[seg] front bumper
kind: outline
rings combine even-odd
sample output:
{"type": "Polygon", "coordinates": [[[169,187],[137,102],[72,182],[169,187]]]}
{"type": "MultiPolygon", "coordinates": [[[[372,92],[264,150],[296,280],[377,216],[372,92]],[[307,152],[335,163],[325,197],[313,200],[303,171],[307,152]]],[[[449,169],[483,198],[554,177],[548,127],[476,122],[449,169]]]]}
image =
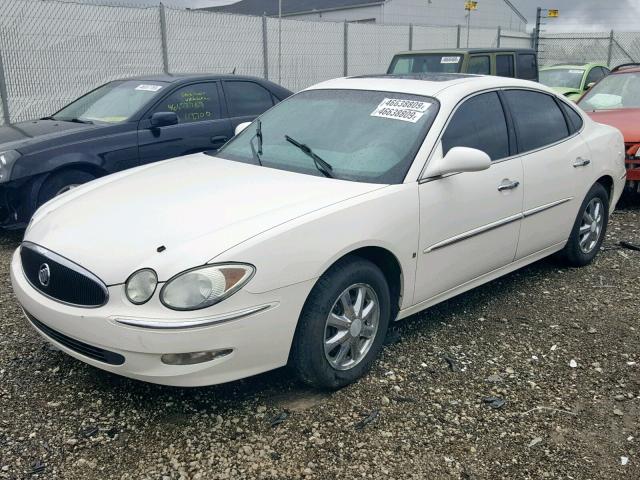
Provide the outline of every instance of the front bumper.
{"type": "Polygon", "coordinates": [[[122,285],[109,287],[109,302],[102,307],[91,309],[68,306],[45,297],[30,285],[23,273],[18,252],[13,255],[11,266],[11,280],[16,297],[27,314],[55,333],[42,328],[35,329],[45,338],[66,353],[90,365],[124,376],[153,383],[177,386],[199,386],[217,384],[236,380],[284,366],[287,362],[298,318],[305,300],[315,281],[311,280],[261,294],[252,294],[242,290],[218,305],[196,312],[176,312],[166,309],[155,311],[151,318],[141,318],[141,309],[129,303],[124,296],[122,285]],[[192,365],[167,365],[161,361],[161,355],[232,349],[230,354],[203,363],[192,365]],[[122,364],[110,364],[82,353],[82,347],[74,348],[74,341],[124,357],[122,364]],[[200,326],[181,328],[159,328],[152,325],[171,326],[175,322],[201,321],[200,326]],[[133,326],[138,318],[147,326],[133,326]],[[208,318],[214,320],[213,325],[203,321],[208,318]],[[56,337],[56,332],[64,337],[56,337]]]}

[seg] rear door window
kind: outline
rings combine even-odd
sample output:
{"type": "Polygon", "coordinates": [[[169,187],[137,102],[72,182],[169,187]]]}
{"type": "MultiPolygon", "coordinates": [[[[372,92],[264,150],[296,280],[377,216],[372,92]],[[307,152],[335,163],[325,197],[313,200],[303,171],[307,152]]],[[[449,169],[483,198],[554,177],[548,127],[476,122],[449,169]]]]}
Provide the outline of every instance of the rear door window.
{"type": "Polygon", "coordinates": [[[484,55],[482,56],[474,56],[470,57],[467,70],[467,73],[472,74],[486,75],[490,75],[491,71],[490,64],[490,57],[484,55]]]}
{"type": "Polygon", "coordinates": [[[521,153],[537,149],[557,142],[569,136],[569,131],[565,117],[553,97],[543,93],[526,90],[507,90],[505,94],[516,128],[518,139],[519,152],[521,153]]]}
{"type": "Polygon", "coordinates": [[[472,97],[464,102],[455,112],[442,138],[443,155],[447,153],[453,147],[465,147],[478,149],[488,154],[491,160],[498,160],[509,156],[509,134],[503,108],[497,92],[489,92],[472,97]]]}
{"type": "Polygon", "coordinates": [[[510,54],[501,54],[496,56],[496,75],[498,76],[509,77],[513,78],[515,76],[514,67],[514,55],[510,54]]]}
{"type": "Polygon", "coordinates": [[[265,88],[255,82],[247,81],[224,81],[224,88],[230,116],[233,117],[256,116],[263,113],[274,105],[273,99],[271,93],[265,88]]]}
{"type": "Polygon", "coordinates": [[[537,80],[537,65],[536,56],[533,54],[518,54],[517,70],[517,74],[518,78],[532,80],[537,80]]]}
{"type": "Polygon", "coordinates": [[[153,112],[176,112],[180,123],[187,123],[201,121],[220,119],[220,103],[217,86],[217,82],[206,82],[193,84],[178,88],[164,99],[154,108],[153,112]]]}

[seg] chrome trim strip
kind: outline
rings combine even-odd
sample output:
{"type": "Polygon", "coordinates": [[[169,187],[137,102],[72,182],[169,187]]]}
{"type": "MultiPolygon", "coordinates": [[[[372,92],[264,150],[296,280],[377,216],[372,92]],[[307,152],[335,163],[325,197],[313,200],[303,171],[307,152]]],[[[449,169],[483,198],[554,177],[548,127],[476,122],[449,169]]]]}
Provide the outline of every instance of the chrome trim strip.
{"type": "Polygon", "coordinates": [[[435,244],[422,251],[426,254],[436,250],[487,232],[516,221],[529,217],[565,203],[571,201],[575,197],[571,197],[560,200],[531,209],[519,214],[511,216],[455,236],[435,244]]]}
{"type": "Polygon", "coordinates": [[[620,180],[625,180],[627,177],[627,173],[625,170],[625,172],[620,178],[620,180]]]}
{"type": "Polygon", "coordinates": [[[97,276],[85,268],[58,254],[32,242],[26,241],[22,241],[20,248],[27,248],[34,251],[55,262],[93,281],[102,289],[105,296],[105,300],[103,304],[94,306],[80,305],[66,302],[51,296],[42,291],[32,283],[24,270],[21,259],[20,262],[24,277],[30,285],[42,295],[52,300],[65,305],[81,308],[91,309],[101,307],[108,303],[109,297],[109,291],[105,283],[97,276]]]}
{"type": "Polygon", "coordinates": [[[549,209],[560,205],[573,200],[574,197],[571,197],[560,200],[528,210],[523,213],[524,218],[526,218],[549,209]]]}
{"type": "Polygon", "coordinates": [[[195,328],[199,328],[240,319],[255,314],[268,310],[277,306],[277,302],[261,305],[214,316],[192,319],[188,319],[176,321],[171,320],[149,319],[118,317],[114,317],[115,322],[125,325],[142,328],[168,330],[195,328]]]}
{"type": "Polygon", "coordinates": [[[438,249],[451,245],[492,230],[516,221],[520,220],[524,217],[522,213],[517,214],[477,228],[463,233],[442,241],[424,249],[422,253],[426,254],[438,249]]]}

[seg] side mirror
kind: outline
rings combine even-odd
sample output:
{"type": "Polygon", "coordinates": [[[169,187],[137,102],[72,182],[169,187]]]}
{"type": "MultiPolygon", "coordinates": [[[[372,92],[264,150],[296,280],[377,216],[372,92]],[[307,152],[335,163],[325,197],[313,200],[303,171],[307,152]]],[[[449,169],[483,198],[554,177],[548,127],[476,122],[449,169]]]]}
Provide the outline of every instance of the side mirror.
{"type": "Polygon", "coordinates": [[[454,147],[442,158],[438,160],[430,162],[425,172],[424,178],[429,178],[438,177],[452,173],[456,173],[480,171],[488,169],[491,165],[491,159],[486,153],[480,150],[466,147],[454,147]]]}
{"type": "Polygon", "coordinates": [[[586,85],[585,90],[586,91],[590,90],[595,84],[597,82],[590,82],[590,83],[586,85]]]}
{"type": "Polygon", "coordinates": [[[238,135],[239,134],[247,128],[253,122],[243,122],[236,126],[234,133],[234,135],[238,135]]]}
{"type": "Polygon", "coordinates": [[[156,112],[151,116],[150,123],[152,128],[157,128],[167,126],[175,125],[179,123],[178,115],[174,112],[156,112]]]}

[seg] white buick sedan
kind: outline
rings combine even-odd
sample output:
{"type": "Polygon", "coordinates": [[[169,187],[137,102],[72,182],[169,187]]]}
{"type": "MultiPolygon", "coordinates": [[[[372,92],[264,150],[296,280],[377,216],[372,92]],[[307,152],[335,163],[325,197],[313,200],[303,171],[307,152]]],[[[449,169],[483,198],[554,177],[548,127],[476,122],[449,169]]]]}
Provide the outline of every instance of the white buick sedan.
{"type": "Polygon", "coordinates": [[[569,265],[582,266],[592,261],[601,247],[610,214],[622,193],[625,175],[623,139],[619,131],[592,121],[568,101],[538,84],[514,79],[441,74],[419,78],[369,77],[339,79],[315,85],[274,107],[242,131],[215,156],[197,154],[121,172],[67,192],[44,205],[34,217],[11,263],[13,290],[35,330],[65,352],[91,365],[128,377],[167,385],[196,386],[232,381],[289,364],[303,381],[323,388],[340,388],[364,374],[381,351],[389,324],[558,251],[569,265]]]}

